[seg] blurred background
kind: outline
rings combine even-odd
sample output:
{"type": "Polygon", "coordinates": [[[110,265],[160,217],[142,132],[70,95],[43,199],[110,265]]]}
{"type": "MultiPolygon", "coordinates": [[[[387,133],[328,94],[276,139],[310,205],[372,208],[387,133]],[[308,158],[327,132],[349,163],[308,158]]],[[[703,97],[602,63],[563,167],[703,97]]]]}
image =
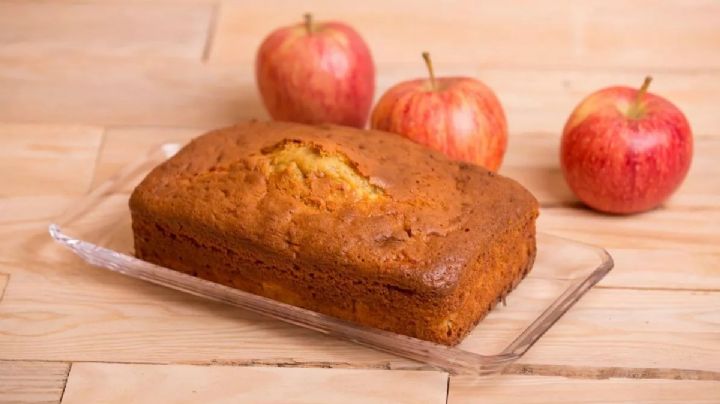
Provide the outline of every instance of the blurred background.
{"type": "Polygon", "coordinates": [[[254,83],[253,66],[256,51],[263,38],[277,27],[302,22],[302,13],[313,12],[317,21],[338,19],[355,27],[370,45],[378,71],[377,96],[397,81],[426,75],[419,52],[431,51],[438,75],[459,74],[475,76],[494,88],[507,110],[511,133],[543,132],[559,133],[572,107],[591,90],[619,83],[638,87],[647,73],[655,77],[652,90],[671,99],[686,112],[697,135],[707,134],[720,129],[720,114],[716,113],[720,97],[720,3],[712,0],[600,1],[547,1],[513,0],[489,1],[312,1],[164,0],[108,1],[91,0],[66,2],[46,1],[0,1],[0,120],[36,122],[79,122],[106,125],[218,126],[250,117],[265,117],[254,83]]]}

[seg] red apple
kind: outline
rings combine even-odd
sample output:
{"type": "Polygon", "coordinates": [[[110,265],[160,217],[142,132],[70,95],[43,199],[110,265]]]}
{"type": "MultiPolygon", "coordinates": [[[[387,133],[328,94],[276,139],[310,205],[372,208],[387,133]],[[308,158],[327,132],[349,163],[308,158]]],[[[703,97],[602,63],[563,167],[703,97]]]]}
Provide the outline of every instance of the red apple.
{"type": "Polygon", "coordinates": [[[303,24],[281,28],[271,33],[263,42],[258,52],[256,62],[256,79],[265,105],[273,119],[312,124],[323,123],[332,123],[363,128],[366,122],[373,98],[375,74],[373,61],[369,49],[358,33],[347,25],[337,22],[314,23],[308,13],[303,24]]]}
{"type": "Polygon", "coordinates": [[[467,77],[453,77],[435,78],[429,55],[426,51],[423,55],[429,72],[429,79],[418,79],[399,83],[388,90],[380,99],[372,112],[371,121],[372,128],[401,134],[417,142],[442,152],[452,159],[464,161],[483,166],[490,170],[497,170],[501,164],[507,146],[507,125],[505,116],[499,101],[491,89],[478,80],[467,77]]]}
{"type": "Polygon", "coordinates": [[[582,101],[574,110],[564,128],[560,154],[562,169],[566,180],[575,195],[590,207],[604,212],[624,214],[644,211],[657,207],[671,195],[684,179],[691,163],[693,142],[690,126],[686,118],[678,108],[666,99],[646,92],[651,80],[649,76],[639,90],[626,87],[611,87],[597,91],[582,101]]]}

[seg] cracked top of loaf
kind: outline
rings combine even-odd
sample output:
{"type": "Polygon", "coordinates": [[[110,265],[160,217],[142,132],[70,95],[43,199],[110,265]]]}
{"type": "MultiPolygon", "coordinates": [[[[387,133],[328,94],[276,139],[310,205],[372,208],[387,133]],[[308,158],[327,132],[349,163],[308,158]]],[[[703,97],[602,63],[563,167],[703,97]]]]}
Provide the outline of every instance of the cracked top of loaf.
{"type": "Polygon", "coordinates": [[[214,131],[196,138],[173,157],[153,170],[136,189],[131,198],[131,209],[151,215],[159,221],[176,223],[179,231],[189,231],[196,238],[209,237],[223,240],[227,247],[242,242],[291,260],[354,272],[358,276],[386,282],[408,290],[420,292],[447,293],[455,287],[464,268],[476,260],[479,254],[491,253],[484,248],[493,235],[523,225],[537,216],[537,202],[531,194],[514,181],[473,165],[451,161],[441,154],[394,134],[335,126],[311,126],[273,122],[251,122],[214,131]]]}

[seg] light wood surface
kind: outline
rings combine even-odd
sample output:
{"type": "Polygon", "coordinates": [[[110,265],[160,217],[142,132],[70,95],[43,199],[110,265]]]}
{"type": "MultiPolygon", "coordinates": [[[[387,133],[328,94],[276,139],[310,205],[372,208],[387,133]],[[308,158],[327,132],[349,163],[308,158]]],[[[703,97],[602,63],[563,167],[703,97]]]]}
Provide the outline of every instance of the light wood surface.
{"type": "MultiPolygon", "coordinates": [[[[0,265],[0,272],[9,273],[12,280],[6,291],[6,300],[0,308],[4,320],[0,325],[0,350],[8,359],[25,360],[140,362],[159,363],[227,363],[324,364],[336,362],[347,367],[418,368],[418,364],[373,351],[221,305],[91,268],[81,264],[65,265],[29,264],[22,270],[13,265],[0,265]]],[[[579,305],[568,313],[521,359],[520,363],[606,366],[679,368],[705,370],[720,372],[720,362],[707,359],[720,357],[720,349],[716,342],[720,322],[714,308],[720,296],[720,292],[651,290],[616,288],[600,288],[589,293],[579,305]]]]}
{"type": "Polygon", "coordinates": [[[70,368],[70,363],[54,362],[1,361],[0,362],[0,403],[31,403],[35,404],[59,402],[64,390],[70,368]]]}
{"type": "Polygon", "coordinates": [[[720,5],[709,0],[603,1],[455,1],[439,7],[436,2],[338,2],[326,0],[300,4],[278,0],[258,2],[234,0],[35,1],[0,1],[0,364],[0,402],[128,402],[132,401],[327,402],[503,402],[720,402],[720,113],[720,5]],[[89,267],[53,243],[47,235],[47,222],[155,144],[169,140],[183,142],[205,130],[244,119],[268,117],[257,96],[253,74],[254,51],[264,35],[277,26],[295,22],[308,10],[321,19],[341,19],[354,25],[370,43],[378,70],[377,96],[398,81],[425,75],[418,53],[432,51],[438,73],[477,76],[495,89],[507,112],[512,137],[502,171],[528,187],[542,203],[540,230],[608,247],[616,262],[616,268],[571,310],[516,364],[493,378],[450,377],[427,366],[89,267]],[[635,216],[605,216],[580,207],[564,183],[557,161],[559,134],[571,109],[590,91],[613,84],[638,85],[646,73],[656,76],[652,90],[670,99],[686,112],[694,130],[696,146],[692,168],[683,186],[661,209],[635,216]]]}
{"type": "Polygon", "coordinates": [[[448,374],[436,371],[398,371],[376,370],[320,369],[300,369],[261,367],[206,366],[170,365],[163,366],[151,365],[89,363],[75,364],[68,380],[63,403],[156,403],[160,401],[176,403],[232,403],[243,402],[263,404],[268,403],[417,403],[438,404],[445,403],[448,374]],[[115,384],[119,380],[123,381],[122,390],[118,391],[115,384]]]}
{"type": "Polygon", "coordinates": [[[311,8],[318,18],[351,21],[372,45],[373,54],[378,64],[401,63],[418,58],[417,46],[422,46],[437,55],[437,59],[463,65],[470,63],[519,67],[580,67],[594,69],[674,69],[711,68],[720,66],[720,56],[713,52],[720,44],[716,26],[710,18],[720,12],[720,5],[713,1],[695,0],[685,2],[655,1],[624,2],[595,0],[580,2],[569,0],[555,1],[541,5],[531,0],[514,0],[482,2],[455,2],[441,7],[432,0],[416,0],[410,8],[406,2],[353,2],[340,7],[332,0],[314,1],[310,4],[290,4],[281,0],[252,3],[240,0],[228,0],[221,3],[215,38],[210,60],[226,63],[250,63],[254,55],[239,49],[256,49],[266,32],[268,26],[286,25],[311,8]],[[676,18],[680,13],[684,19],[676,18]]]}
{"type": "MultiPolygon", "coordinates": [[[[253,65],[247,63],[235,65],[204,63],[195,64],[160,58],[120,58],[79,55],[71,63],[66,59],[57,57],[37,58],[4,58],[0,68],[0,119],[19,122],[69,123],[79,122],[123,126],[218,126],[253,118],[267,118],[255,86],[253,65]]],[[[517,136],[528,133],[548,132],[558,136],[572,108],[590,92],[609,85],[639,86],[647,71],[602,70],[487,67],[474,62],[464,65],[446,65],[439,59],[435,62],[438,74],[449,75],[463,74],[477,77],[493,87],[502,102],[508,118],[510,131],[517,136]]],[[[687,115],[697,135],[710,135],[720,124],[720,119],[713,105],[720,90],[720,73],[713,70],[707,73],[687,72],[654,72],[653,90],[674,101],[687,115]]],[[[383,74],[377,78],[376,97],[392,85],[402,80],[422,77],[426,74],[418,52],[405,63],[382,66],[383,74]]]]}
{"type": "Polygon", "coordinates": [[[0,170],[3,174],[3,197],[16,197],[55,194],[82,194],[88,190],[88,185],[93,173],[92,166],[96,158],[103,132],[102,128],[82,126],[65,126],[6,124],[0,124],[0,140],[3,146],[0,150],[0,170]],[[68,173],[75,173],[71,177],[68,173]]]}
{"type": "Polygon", "coordinates": [[[0,49],[0,57],[36,57],[40,55],[70,58],[81,55],[89,55],[101,57],[133,57],[142,58],[151,57],[176,58],[194,60],[203,53],[214,8],[213,4],[170,4],[164,3],[102,1],[88,2],[75,1],[62,3],[49,0],[28,2],[9,1],[0,4],[0,41],[3,45],[0,49]]]}
{"type": "Polygon", "coordinates": [[[715,381],[652,379],[630,379],[626,378],[600,379],[583,379],[552,376],[526,376],[518,375],[481,379],[466,377],[453,377],[450,384],[448,404],[487,402],[498,403],[568,403],[578,404],[601,403],[630,403],[634,404],[669,403],[717,403],[718,398],[717,389],[719,383],[715,381]]]}

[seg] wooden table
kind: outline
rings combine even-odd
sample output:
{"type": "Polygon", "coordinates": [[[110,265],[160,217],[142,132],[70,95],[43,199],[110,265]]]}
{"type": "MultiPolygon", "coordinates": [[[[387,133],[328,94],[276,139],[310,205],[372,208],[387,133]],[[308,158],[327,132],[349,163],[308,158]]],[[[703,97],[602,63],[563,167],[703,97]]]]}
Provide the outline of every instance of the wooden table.
{"type": "Polygon", "coordinates": [[[8,0],[0,5],[0,402],[162,402],[446,402],[720,402],[720,2],[708,1],[459,1],[444,5],[429,1],[318,1],[311,5],[280,1],[188,0],[126,1],[80,0],[68,2],[8,0]],[[378,68],[378,94],[399,80],[425,75],[419,52],[432,51],[438,73],[476,75],[495,89],[506,108],[512,133],[503,173],[522,181],[542,202],[539,230],[603,245],[616,259],[616,269],[562,318],[516,365],[494,378],[454,377],[406,360],[91,268],[50,241],[46,229],[49,220],[125,164],[165,138],[194,136],[202,130],[253,117],[266,118],[253,83],[253,55],[262,37],[274,27],[297,21],[309,9],[320,19],[335,18],[353,23],[371,45],[378,68]],[[655,76],[652,90],[672,100],[686,112],[695,132],[696,150],[692,169],[680,191],[662,208],[640,215],[620,217],[600,215],[578,206],[562,179],[557,161],[559,133],[572,107],[588,92],[612,84],[639,85],[645,73],[655,76]]]}

